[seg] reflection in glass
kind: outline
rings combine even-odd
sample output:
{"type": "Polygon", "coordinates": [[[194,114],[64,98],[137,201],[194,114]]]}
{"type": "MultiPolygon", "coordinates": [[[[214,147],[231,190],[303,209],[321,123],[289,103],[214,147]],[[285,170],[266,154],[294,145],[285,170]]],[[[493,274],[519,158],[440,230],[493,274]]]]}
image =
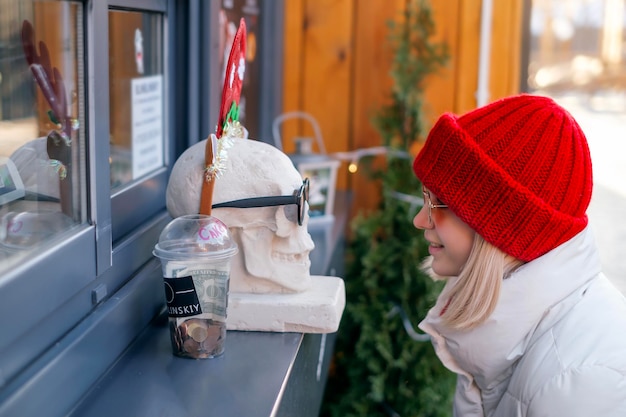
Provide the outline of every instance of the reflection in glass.
{"type": "Polygon", "coordinates": [[[82,222],[85,203],[81,186],[84,182],[84,145],[83,22],[82,5],[76,2],[4,0],[0,17],[0,273],[5,271],[18,259],[37,249],[40,244],[82,222]]]}
{"type": "Polygon", "coordinates": [[[113,10],[109,12],[110,105],[111,185],[113,191],[162,167],[164,163],[163,152],[164,136],[164,103],[162,17],[159,13],[149,13],[113,10]]]}

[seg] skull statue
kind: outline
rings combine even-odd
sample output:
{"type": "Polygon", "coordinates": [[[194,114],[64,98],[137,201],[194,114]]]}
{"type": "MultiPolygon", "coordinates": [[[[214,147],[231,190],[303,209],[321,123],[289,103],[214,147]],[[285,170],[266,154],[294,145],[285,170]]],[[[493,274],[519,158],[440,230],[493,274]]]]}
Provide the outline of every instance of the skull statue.
{"type": "MultiPolygon", "coordinates": [[[[217,217],[226,224],[239,247],[239,253],[232,259],[231,270],[230,291],[246,293],[290,293],[307,291],[311,285],[309,252],[315,247],[313,241],[307,230],[308,214],[306,206],[301,226],[297,225],[297,204],[244,208],[225,207],[213,209],[211,215],[217,217]]],[[[293,196],[303,185],[302,177],[289,158],[282,152],[270,144],[250,139],[234,139],[231,147],[227,149],[227,155],[220,174],[214,181],[213,205],[247,198],[275,196],[293,196]]],[[[206,139],[187,149],[178,159],[173,168],[166,193],[167,207],[171,217],[199,213],[202,184],[204,176],[206,139]]]]}

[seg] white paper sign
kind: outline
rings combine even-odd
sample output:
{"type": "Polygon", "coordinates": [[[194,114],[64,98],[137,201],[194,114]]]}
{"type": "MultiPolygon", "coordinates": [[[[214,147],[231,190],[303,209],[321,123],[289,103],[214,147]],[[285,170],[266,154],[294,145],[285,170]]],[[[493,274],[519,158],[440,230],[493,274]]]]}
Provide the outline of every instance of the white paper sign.
{"type": "Polygon", "coordinates": [[[131,118],[132,140],[132,178],[135,179],[163,166],[163,100],[162,75],[157,75],[146,77],[136,78],[131,81],[131,102],[132,114],[131,118]]]}

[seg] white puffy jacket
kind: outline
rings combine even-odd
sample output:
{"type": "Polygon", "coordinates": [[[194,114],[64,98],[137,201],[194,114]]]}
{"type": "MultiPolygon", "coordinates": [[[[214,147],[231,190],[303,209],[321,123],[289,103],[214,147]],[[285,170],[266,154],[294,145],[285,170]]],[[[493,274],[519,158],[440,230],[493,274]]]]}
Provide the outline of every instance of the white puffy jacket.
{"type": "Polygon", "coordinates": [[[600,271],[600,262],[592,232],[587,228],[569,241],[537,259],[524,265],[503,282],[499,302],[494,312],[484,324],[465,332],[451,330],[442,325],[439,314],[446,301],[440,298],[419,327],[431,335],[436,352],[444,365],[458,375],[454,406],[454,417],[537,417],[544,416],[567,417],[626,417],[626,299],[600,271]]]}

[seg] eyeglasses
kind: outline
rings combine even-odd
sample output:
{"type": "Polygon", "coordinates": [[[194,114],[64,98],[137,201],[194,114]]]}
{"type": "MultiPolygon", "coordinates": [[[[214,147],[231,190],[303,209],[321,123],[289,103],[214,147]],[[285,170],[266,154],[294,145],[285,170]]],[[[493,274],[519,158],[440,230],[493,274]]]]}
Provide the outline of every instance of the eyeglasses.
{"type": "Polygon", "coordinates": [[[434,204],[431,197],[430,192],[424,189],[422,189],[425,205],[428,209],[428,220],[430,225],[433,225],[432,212],[433,209],[440,208],[448,208],[448,205],[444,204],[434,204]]]}
{"type": "Polygon", "coordinates": [[[300,188],[291,195],[281,196],[271,196],[247,198],[220,203],[212,205],[212,208],[252,208],[287,205],[297,205],[297,225],[302,226],[305,215],[306,206],[309,196],[309,179],[305,178],[300,188]]]}

